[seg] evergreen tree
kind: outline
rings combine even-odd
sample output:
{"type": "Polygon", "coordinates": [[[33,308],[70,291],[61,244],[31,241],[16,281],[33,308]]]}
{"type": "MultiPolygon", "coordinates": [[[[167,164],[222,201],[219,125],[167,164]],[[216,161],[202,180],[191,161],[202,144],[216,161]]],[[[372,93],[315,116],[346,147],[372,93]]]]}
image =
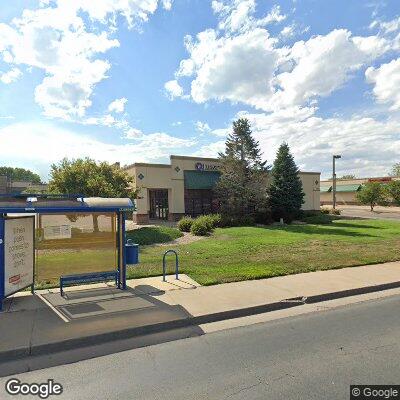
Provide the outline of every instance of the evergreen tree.
{"type": "Polygon", "coordinates": [[[259,143],[253,138],[249,120],[245,118],[241,118],[233,122],[233,132],[229,134],[226,143],[225,157],[231,158],[243,162],[247,168],[254,170],[266,170],[266,161],[262,161],[261,151],[259,147],[259,143]]]}
{"type": "Polygon", "coordinates": [[[272,216],[276,220],[282,218],[286,222],[290,222],[300,214],[304,196],[302,185],[299,175],[299,171],[291,154],[287,143],[283,143],[279,148],[277,154],[272,170],[270,185],[268,189],[268,203],[272,216]]]}
{"type": "Polygon", "coordinates": [[[261,151],[258,143],[252,136],[250,125],[248,120],[243,118],[233,122],[233,132],[227,137],[225,153],[219,153],[221,165],[221,176],[216,186],[215,191],[220,202],[221,208],[221,213],[233,217],[241,217],[247,215],[252,214],[263,206],[265,207],[266,190],[265,179],[265,172],[268,168],[265,161],[262,161],[261,151]]]}

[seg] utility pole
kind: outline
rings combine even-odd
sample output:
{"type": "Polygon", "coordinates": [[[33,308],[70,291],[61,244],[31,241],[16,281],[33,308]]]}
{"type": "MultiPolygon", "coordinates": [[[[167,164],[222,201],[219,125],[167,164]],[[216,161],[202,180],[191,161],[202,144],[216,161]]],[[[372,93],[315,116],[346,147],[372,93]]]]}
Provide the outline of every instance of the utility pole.
{"type": "Polygon", "coordinates": [[[341,157],[341,155],[333,155],[333,172],[332,176],[333,182],[332,188],[333,198],[333,209],[336,209],[336,170],[335,165],[336,159],[340,159],[341,157]]]}

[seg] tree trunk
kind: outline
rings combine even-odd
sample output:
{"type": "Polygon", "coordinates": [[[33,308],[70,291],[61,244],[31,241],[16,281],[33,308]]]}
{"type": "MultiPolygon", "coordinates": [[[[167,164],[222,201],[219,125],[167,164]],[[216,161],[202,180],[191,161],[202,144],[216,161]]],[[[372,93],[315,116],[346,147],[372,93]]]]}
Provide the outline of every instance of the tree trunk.
{"type": "Polygon", "coordinates": [[[100,232],[99,231],[98,219],[98,215],[96,214],[92,214],[93,222],[93,231],[96,233],[100,232]]]}

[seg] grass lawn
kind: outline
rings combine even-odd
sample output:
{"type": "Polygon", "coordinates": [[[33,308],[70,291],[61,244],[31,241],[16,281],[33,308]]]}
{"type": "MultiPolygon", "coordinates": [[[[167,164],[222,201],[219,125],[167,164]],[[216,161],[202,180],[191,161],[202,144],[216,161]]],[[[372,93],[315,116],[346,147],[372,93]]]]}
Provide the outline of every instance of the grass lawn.
{"type": "MultiPolygon", "coordinates": [[[[156,246],[140,247],[139,264],[128,268],[128,278],[162,275],[162,255],[167,249],[172,248],[178,250],[180,262],[180,272],[187,274],[201,284],[206,285],[252,279],[257,279],[289,274],[400,260],[400,222],[376,220],[336,220],[327,225],[304,225],[257,227],[243,227],[218,229],[209,237],[186,245],[156,246]]],[[[60,273],[75,273],[96,270],[112,269],[115,264],[115,253],[109,249],[80,249],[79,251],[49,252],[40,256],[37,270],[40,286],[56,285],[60,273]]],[[[173,272],[174,261],[172,255],[168,260],[169,272],[173,272]]]]}
{"type": "MultiPolygon", "coordinates": [[[[281,227],[276,226],[264,227],[243,227],[218,229],[208,238],[186,245],[172,246],[178,251],[180,260],[180,272],[187,274],[203,285],[207,285],[252,279],[257,279],[289,274],[400,260],[400,223],[395,221],[369,220],[337,220],[328,225],[296,225],[281,227]]],[[[162,271],[162,253],[169,248],[149,247],[140,249],[140,264],[128,268],[128,278],[160,275],[162,271]]],[[[173,271],[173,259],[171,256],[169,270],[173,271]]]]}
{"type": "Polygon", "coordinates": [[[141,245],[148,245],[158,243],[165,243],[173,240],[183,236],[183,233],[178,230],[179,229],[174,228],[158,226],[159,227],[145,227],[129,231],[127,231],[126,235],[127,239],[131,239],[135,243],[141,245]]]}

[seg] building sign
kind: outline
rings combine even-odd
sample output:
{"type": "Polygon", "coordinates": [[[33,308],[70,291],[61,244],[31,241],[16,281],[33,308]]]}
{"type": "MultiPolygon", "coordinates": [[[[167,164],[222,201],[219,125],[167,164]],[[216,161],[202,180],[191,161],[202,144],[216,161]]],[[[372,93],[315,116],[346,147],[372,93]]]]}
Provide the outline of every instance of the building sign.
{"type": "Polygon", "coordinates": [[[3,250],[0,261],[0,276],[3,280],[3,293],[0,293],[0,299],[27,287],[33,284],[34,248],[34,217],[22,217],[20,218],[11,218],[0,221],[3,226],[3,239],[3,250]]]}
{"type": "Polygon", "coordinates": [[[198,171],[215,171],[219,170],[219,165],[213,164],[209,164],[200,162],[196,162],[198,163],[195,163],[195,169],[198,171]]]}
{"type": "Polygon", "coordinates": [[[57,226],[48,226],[44,227],[44,238],[45,240],[52,239],[67,239],[71,238],[71,226],[69,225],[61,225],[57,226]]]}

